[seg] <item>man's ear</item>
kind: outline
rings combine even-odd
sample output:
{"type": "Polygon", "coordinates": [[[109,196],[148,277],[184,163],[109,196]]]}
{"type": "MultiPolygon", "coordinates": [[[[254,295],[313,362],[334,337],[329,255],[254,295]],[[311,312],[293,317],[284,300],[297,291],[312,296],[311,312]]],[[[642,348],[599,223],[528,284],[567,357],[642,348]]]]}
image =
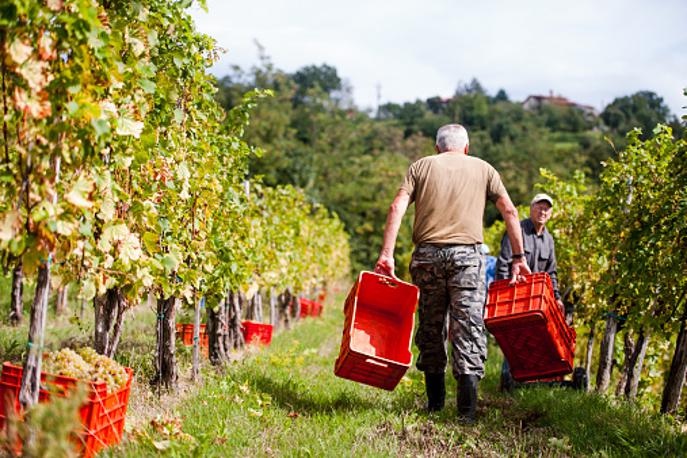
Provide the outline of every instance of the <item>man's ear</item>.
{"type": "Polygon", "coordinates": [[[467,155],[468,155],[469,148],[469,144],[466,144],[464,151],[464,154],[467,155]]]}
{"type": "Polygon", "coordinates": [[[434,148],[437,154],[441,153],[441,151],[439,147],[437,147],[439,146],[435,144],[434,148]]]}

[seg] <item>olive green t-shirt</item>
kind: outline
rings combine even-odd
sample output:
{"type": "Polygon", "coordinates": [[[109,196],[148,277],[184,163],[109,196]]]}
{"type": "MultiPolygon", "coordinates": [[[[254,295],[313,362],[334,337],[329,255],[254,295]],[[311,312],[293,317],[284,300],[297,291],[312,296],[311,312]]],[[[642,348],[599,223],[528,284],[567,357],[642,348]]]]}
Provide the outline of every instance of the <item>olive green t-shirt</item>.
{"type": "Polygon", "coordinates": [[[461,153],[447,152],[425,157],[411,164],[401,187],[410,195],[411,202],[415,202],[415,217],[413,231],[413,241],[416,245],[421,243],[454,244],[474,244],[483,242],[482,225],[486,199],[495,202],[507,192],[497,171],[484,160],[461,153]]]}

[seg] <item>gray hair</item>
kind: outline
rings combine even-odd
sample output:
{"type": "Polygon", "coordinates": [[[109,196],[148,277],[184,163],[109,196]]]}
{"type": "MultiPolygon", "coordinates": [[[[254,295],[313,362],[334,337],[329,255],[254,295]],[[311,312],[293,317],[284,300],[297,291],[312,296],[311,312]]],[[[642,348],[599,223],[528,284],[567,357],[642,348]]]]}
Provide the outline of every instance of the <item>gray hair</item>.
{"type": "Polygon", "coordinates": [[[469,146],[469,140],[467,131],[462,125],[456,124],[449,124],[443,126],[438,129],[436,137],[436,145],[441,152],[450,151],[463,151],[468,144],[469,146]]]}

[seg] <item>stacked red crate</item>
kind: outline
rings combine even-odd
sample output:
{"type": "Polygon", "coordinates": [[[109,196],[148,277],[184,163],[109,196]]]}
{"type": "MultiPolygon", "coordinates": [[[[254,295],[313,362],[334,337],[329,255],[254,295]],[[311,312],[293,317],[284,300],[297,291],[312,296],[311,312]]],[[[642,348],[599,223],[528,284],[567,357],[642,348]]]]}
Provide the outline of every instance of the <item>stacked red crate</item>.
{"type": "MultiPolygon", "coordinates": [[[[181,339],[185,346],[193,346],[194,326],[193,324],[183,323],[176,323],[176,334],[177,338],[181,339]]],[[[201,352],[206,356],[208,356],[209,349],[208,342],[208,336],[206,332],[206,324],[200,324],[199,335],[201,352]]]]}
{"type": "MultiPolygon", "coordinates": [[[[78,383],[87,383],[89,388],[88,398],[80,409],[82,427],[77,433],[74,441],[76,449],[84,456],[89,458],[95,456],[100,450],[120,442],[123,434],[126,414],[133,376],[133,370],[126,368],[129,378],[125,386],[117,391],[108,393],[106,383],[82,382],[74,378],[41,373],[41,388],[39,394],[39,402],[48,402],[52,396],[64,397],[78,383]]],[[[4,428],[8,415],[20,415],[21,409],[18,398],[23,368],[6,362],[2,367],[2,372],[0,376],[0,431],[4,428]]]]}
{"type": "Polygon", "coordinates": [[[508,362],[514,379],[518,381],[528,381],[559,376],[571,373],[573,368],[576,335],[575,330],[567,325],[554,297],[552,284],[548,274],[542,272],[525,276],[527,281],[509,285],[509,280],[498,280],[489,285],[488,302],[485,309],[485,326],[494,335],[508,362]]]}

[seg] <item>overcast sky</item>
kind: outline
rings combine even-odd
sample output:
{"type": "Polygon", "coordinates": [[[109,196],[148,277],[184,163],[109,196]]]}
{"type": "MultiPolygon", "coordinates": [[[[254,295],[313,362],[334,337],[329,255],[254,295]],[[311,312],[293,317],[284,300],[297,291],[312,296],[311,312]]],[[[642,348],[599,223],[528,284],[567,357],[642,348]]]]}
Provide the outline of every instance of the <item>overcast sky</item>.
{"type": "Polygon", "coordinates": [[[401,102],[453,94],[459,82],[467,82],[475,76],[492,95],[502,87],[513,100],[523,100],[529,95],[555,93],[600,109],[616,97],[651,89],[664,99],[674,114],[687,114],[684,90],[687,85],[687,0],[580,0],[574,1],[540,0],[488,0],[466,2],[457,0],[398,0],[394,1],[364,0],[332,1],[324,0],[280,1],[276,0],[208,0],[209,15],[195,7],[192,11],[199,30],[214,37],[227,52],[212,72],[221,77],[234,63],[247,68],[257,63],[256,39],[261,43],[277,68],[290,72],[306,65],[327,63],[336,67],[340,76],[351,84],[356,104],[362,108],[375,108],[377,101],[377,85],[381,86],[381,102],[401,102]]]}

